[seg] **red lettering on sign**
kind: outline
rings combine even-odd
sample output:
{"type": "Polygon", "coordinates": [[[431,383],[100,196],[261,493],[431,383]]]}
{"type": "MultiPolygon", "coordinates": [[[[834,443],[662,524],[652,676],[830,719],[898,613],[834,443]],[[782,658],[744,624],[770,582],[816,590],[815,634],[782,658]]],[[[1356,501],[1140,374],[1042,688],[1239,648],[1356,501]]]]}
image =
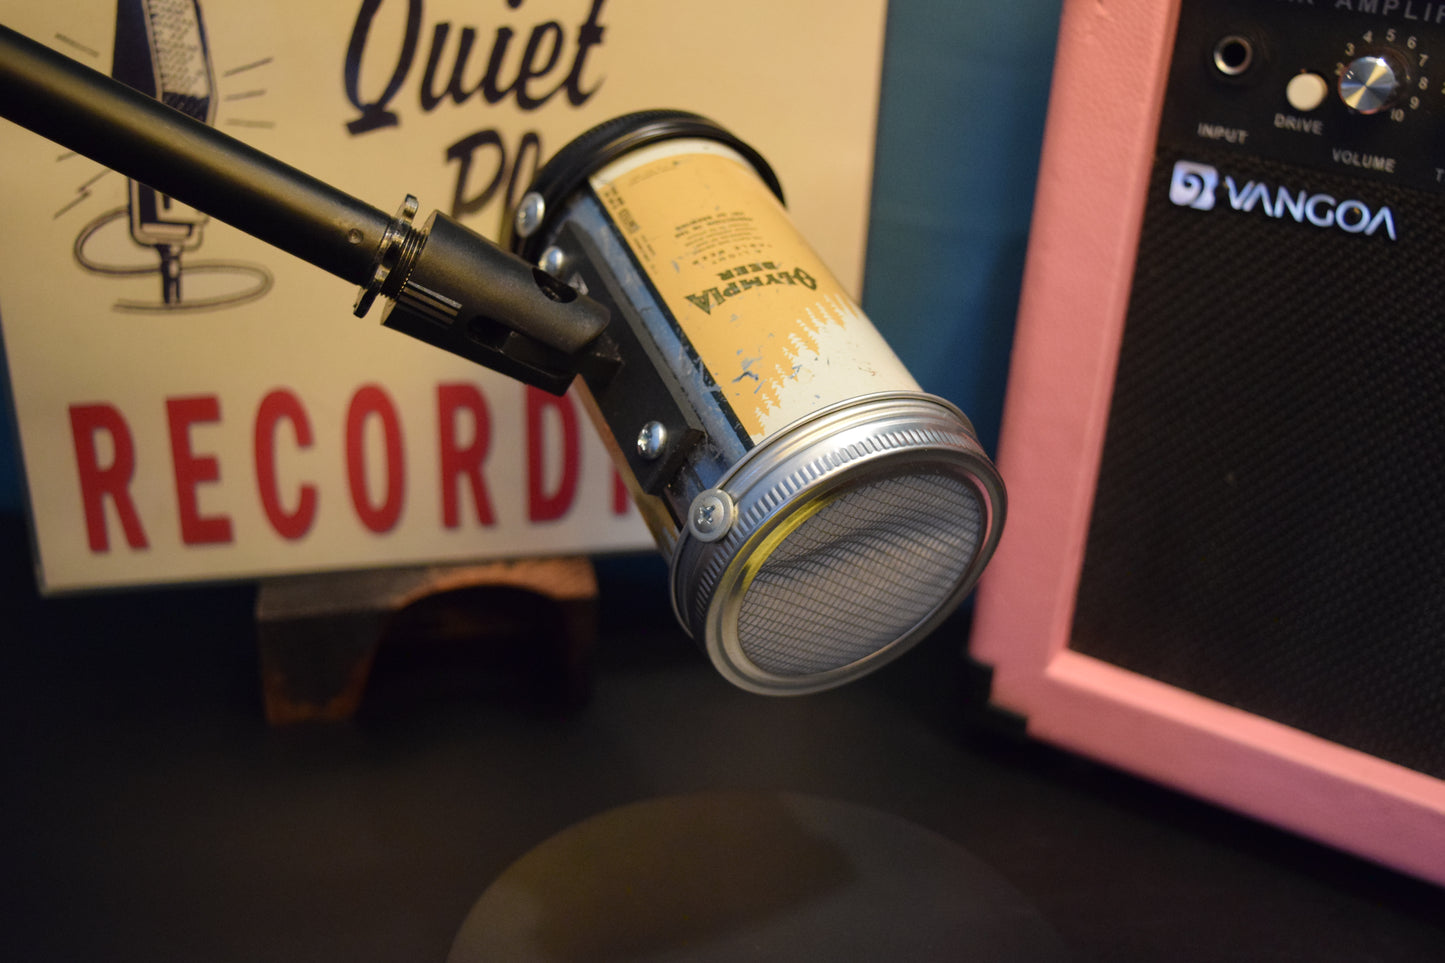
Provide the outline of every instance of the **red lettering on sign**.
{"type": "MultiPolygon", "coordinates": [[[[362,530],[381,535],[400,530],[410,494],[405,445],[404,413],[384,386],[369,382],[352,391],[343,418],[313,421],[306,401],[294,387],[277,387],[264,394],[256,405],[248,439],[226,430],[220,394],[201,393],[164,398],[164,406],[146,405],[149,415],[165,416],[178,548],[233,545],[255,535],[290,542],[316,537],[322,500],[335,501],[319,451],[341,450],[334,467],[345,472],[354,517],[362,530]],[[247,460],[264,520],[261,532],[249,530],[233,505],[251,498],[244,490],[247,460]],[[326,440],[326,421],[343,436],[326,440]],[[267,525],[277,538],[262,533],[267,525]]],[[[568,518],[581,500],[593,523],[625,517],[633,505],[624,476],[612,468],[610,492],[582,493],[584,428],[574,399],[523,388],[521,438],[501,449],[501,438],[511,442],[512,431],[499,434],[494,398],[476,381],[434,382],[436,425],[419,427],[435,433],[437,455],[434,467],[439,488],[438,531],[499,526],[498,481],[526,485],[520,524],[549,524],[568,518]]],[[[75,463],[86,536],[91,554],[151,548],[138,506],[145,502],[149,516],[169,509],[154,502],[167,484],[159,451],[142,460],[136,446],[160,427],[153,418],[136,434],[136,421],[111,402],[93,402],[68,406],[75,463]]]]}
{"type": "Polygon", "coordinates": [[[148,543],[129,490],[136,464],[133,438],[123,417],[114,406],[107,404],[71,405],[69,411],[89,546],[95,554],[109,551],[104,499],[110,498],[116,508],[128,546],[133,549],[146,549],[148,543]],[[100,466],[95,436],[100,430],[110,437],[113,454],[109,466],[100,466]]]}
{"type": "Polygon", "coordinates": [[[216,423],[220,421],[220,401],[213,395],[167,399],[166,405],[174,476],[182,542],[187,545],[230,543],[233,537],[231,521],[227,515],[203,516],[200,512],[197,489],[200,484],[220,481],[219,461],[212,455],[196,455],[191,446],[190,431],[191,425],[216,423]]]}
{"type": "Polygon", "coordinates": [[[621,516],[626,514],[632,503],[630,492],[621,474],[614,468],[612,474],[613,481],[612,490],[612,511],[614,515],[621,516]]]}
{"type": "Polygon", "coordinates": [[[444,526],[451,530],[461,525],[461,482],[465,480],[470,489],[473,508],[480,525],[495,525],[495,517],[482,474],[482,466],[488,453],[491,439],[489,412],[483,395],[474,385],[466,383],[438,384],[437,392],[440,476],[444,526]],[[465,411],[472,426],[470,443],[463,446],[459,443],[458,418],[465,411]]]}
{"type": "Polygon", "coordinates": [[[305,450],[313,444],[312,428],[303,405],[293,392],[286,389],[276,389],[267,394],[259,405],[254,425],[253,446],[258,493],[265,513],[274,530],[285,539],[294,540],[303,537],[314,523],[319,497],[316,485],[307,483],[300,486],[294,511],[287,511],[278,488],[276,460],[276,430],[282,420],[290,422],[297,446],[305,450]]]}
{"type": "Polygon", "coordinates": [[[382,388],[374,384],[361,387],[352,398],[348,411],[346,429],[346,460],[351,498],[358,517],[370,531],[380,534],[388,532],[397,524],[403,508],[405,491],[405,468],[400,420],[394,402],[382,388]],[[385,463],[386,485],[385,496],[378,505],[371,501],[367,480],[365,440],[366,423],[373,415],[380,420],[385,444],[385,463]]]}
{"type": "Polygon", "coordinates": [[[528,517],[532,522],[560,520],[570,509],[575,497],[580,471],[580,438],[575,408],[570,398],[553,396],[529,385],[525,393],[525,413],[526,421],[528,517]],[[546,490],[547,468],[546,463],[545,413],[550,410],[557,414],[561,429],[561,463],[555,487],[550,491],[546,490]]]}

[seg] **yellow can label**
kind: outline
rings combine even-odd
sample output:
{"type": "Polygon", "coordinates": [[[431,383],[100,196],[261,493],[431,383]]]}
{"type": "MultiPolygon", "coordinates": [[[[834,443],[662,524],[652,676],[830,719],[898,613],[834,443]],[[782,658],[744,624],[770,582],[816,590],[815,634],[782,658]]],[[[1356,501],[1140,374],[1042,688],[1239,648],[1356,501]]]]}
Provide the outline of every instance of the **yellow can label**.
{"type": "Polygon", "coordinates": [[[753,443],[809,413],[851,397],[880,391],[919,390],[917,385],[870,322],[793,226],[784,208],[744,159],[719,142],[687,139],[663,142],[630,154],[594,175],[591,185],[617,227],[753,443]]]}

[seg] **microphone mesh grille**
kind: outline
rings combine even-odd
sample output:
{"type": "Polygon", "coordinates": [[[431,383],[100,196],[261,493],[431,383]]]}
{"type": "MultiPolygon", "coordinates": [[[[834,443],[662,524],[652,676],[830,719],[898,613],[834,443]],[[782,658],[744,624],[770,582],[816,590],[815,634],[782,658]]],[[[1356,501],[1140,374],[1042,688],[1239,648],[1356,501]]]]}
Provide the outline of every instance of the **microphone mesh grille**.
{"type": "Polygon", "coordinates": [[[157,70],[160,76],[162,99],[169,103],[172,98],[206,98],[211,96],[211,84],[197,10],[192,0],[153,0],[148,6],[157,70]]]}
{"type": "Polygon", "coordinates": [[[738,639],[743,652],[760,668],[779,675],[802,676],[840,668],[867,657],[897,641],[947,601],[977,553],[985,532],[985,511],[976,487],[955,475],[929,473],[887,477],[852,489],[828,502],[794,530],[760,566],[742,600],[738,617],[738,639]]]}

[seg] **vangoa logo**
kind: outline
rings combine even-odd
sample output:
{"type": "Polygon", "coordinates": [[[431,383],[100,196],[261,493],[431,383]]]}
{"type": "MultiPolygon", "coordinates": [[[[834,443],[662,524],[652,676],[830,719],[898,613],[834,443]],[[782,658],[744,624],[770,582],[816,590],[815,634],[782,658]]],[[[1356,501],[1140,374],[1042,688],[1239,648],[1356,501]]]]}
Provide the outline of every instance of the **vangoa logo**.
{"type": "Polygon", "coordinates": [[[1211,210],[1215,204],[1215,190],[1218,184],[1218,172],[1214,167],[1189,161],[1180,161],[1175,163],[1169,194],[1171,202],[1179,206],[1185,206],[1201,210],[1211,210]]]}
{"type": "MultiPolygon", "coordinates": [[[[1227,174],[1222,179],[1229,205],[1234,211],[1249,212],[1257,209],[1270,218],[1289,218],[1300,224],[1308,223],[1319,228],[1337,228],[1347,233],[1372,236],[1381,231],[1392,241],[1398,240],[1393,211],[1386,205],[1373,210],[1362,201],[1352,199],[1340,201],[1328,194],[1292,190],[1283,186],[1272,188],[1267,184],[1250,180],[1240,183],[1227,174]]],[[[1174,205],[1205,211],[1215,209],[1221,177],[1219,171],[1211,165],[1181,159],[1174,165],[1168,197],[1174,205]]]]}

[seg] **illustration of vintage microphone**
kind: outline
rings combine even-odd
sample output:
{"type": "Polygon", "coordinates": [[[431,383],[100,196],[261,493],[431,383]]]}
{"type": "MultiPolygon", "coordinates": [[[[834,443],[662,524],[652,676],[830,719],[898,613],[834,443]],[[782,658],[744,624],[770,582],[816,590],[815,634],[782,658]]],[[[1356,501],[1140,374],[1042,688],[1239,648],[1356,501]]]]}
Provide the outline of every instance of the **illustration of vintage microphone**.
{"type": "MultiPolygon", "coordinates": [[[[274,278],[264,266],[249,263],[188,260],[186,275],[225,275],[244,279],[244,283],[229,290],[182,298],[182,254],[198,250],[209,215],[134,177],[128,181],[127,203],[93,219],[79,232],[72,250],[77,263],[88,272],[110,277],[145,277],[160,272],[162,285],[160,301],[119,299],[114,305],[115,310],[133,312],[190,312],[232,307],[258,299],[270,291],[274,278]],[[157,253],[160,264],[113,264],[86,251],[93,238],[105,228],[124,219],[134,244],[157,253]]],[[[112,79],[210,128],[216,115],[216,84],[198,0],[117,0],[112,79]]]]}
{"type": "MultiPolygon", "coordinates": [[[[207,41],[197,0],[118,0],[112,77],[205,124],[213,124],[215,114],[214,80],[207,41]]],[[[155,249],[159,253],[163,303],[175,304],[181,301],[182,252],[199,247],[208,216],[132,178],[129,182],[128,215],[130,235],[137,244],[155,249]]]]}

